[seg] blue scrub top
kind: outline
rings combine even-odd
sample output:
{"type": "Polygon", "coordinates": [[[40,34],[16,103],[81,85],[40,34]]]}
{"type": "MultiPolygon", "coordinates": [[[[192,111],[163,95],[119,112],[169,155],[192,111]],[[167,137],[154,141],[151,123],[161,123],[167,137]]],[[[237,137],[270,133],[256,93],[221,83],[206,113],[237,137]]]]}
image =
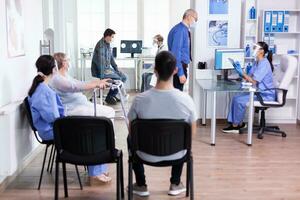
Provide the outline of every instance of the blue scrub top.
{"type": "Polygon", "coordinates": [[[40,83],[31,97],[29,95],[28,99],[32,115],[33,121],[33,123],[39,134],[42,140],[52,140],[53,138],[53,124],[56,119],[64,116],[64,108],[58,96],[48,85],[44,83],[40,83]]]}
{"type": "MultiPolygon", "coordinates": [[[[257,88],[261,91],[274,88],[273,77],[271,66],[267,58],[262,59],[264,60],[254,62],[253,66],[250,71],[249,74],[254,80],[258,82],[257,84],[257,88]]],[[[264,100],[275,100],[275,90],[272,90],[268,91],[260,92],[260,93],[264,100]]]]}

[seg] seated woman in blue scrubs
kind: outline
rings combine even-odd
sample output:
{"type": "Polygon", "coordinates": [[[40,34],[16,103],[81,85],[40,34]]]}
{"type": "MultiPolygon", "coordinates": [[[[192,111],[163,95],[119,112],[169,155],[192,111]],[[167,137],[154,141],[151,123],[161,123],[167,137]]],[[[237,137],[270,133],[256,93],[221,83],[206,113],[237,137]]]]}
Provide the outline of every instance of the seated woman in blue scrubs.
{"type": "MultiPolygon", "coordinates": [[[[32,115],[34,125],[38,131],[39,135],[42,140],[53,140],[53,124],[56,119],[64,116],[64,108],[59,97],[48,85],[49,81],[55,72],[57,74],[57,66],[55,61],[53,57],[49,55],[41,55],[36,62],[37,71],[38,71],[37,75],[34,79],[31,87],[28,93],[28,99],[32,115]]],[[[106,175],[107,171],[106,165],[97,165],[95,166],[89,166],[90,185],[95,185],[110,182],[111,178],[106,175]]]]}
{"type": "MultiPolygon", "coordinates": [[[[275,90],[262,91],[264,90],[274,88],[273,81],[273,74],[272,53],[269,49],[268,45],[264,42],[259,42],[254,45],[253,54],[255,61],[253,64],[253,66],[248,73],[249,74],[244,73],[239,64],[237,64],[236,70],[243,79],[251,83],[257,87],[261,91],[260,94],[265,101],[271,101],[275,100],[275,90]]],[[[222,130],[225,133],[239,133],[239,129],[247,127],[243,121],[249,99],[249,93],[243,93],[233,97],[230,110],[227,119],[230,125],[222,130]]],[[[254,97],[255,101],[257,98],[255,95],[254,97]]]]}

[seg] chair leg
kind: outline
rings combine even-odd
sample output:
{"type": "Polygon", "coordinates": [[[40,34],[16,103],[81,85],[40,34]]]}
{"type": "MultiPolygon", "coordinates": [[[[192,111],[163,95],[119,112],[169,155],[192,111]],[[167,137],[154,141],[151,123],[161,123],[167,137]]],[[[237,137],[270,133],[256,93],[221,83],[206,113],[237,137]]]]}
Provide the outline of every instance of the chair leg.
{"type": "Polygon", "coordinates": [[[263,127],[261,128],[260,129],[257,136],[258,139],[263,139],[264,129],[263,127]]]}
{"type": "Polygon", "coordinates": [[[68,192],[67,181],[66,168],[66,164],[64,163],[62,163],[63,171],[63,175],[64,189],[65,197],[68,197],[68,192]]]}
{"type": "Polygon", "coordinates": [[[59,188],[59,179],[58,181],[59,177],[59,163],[56,159],[55,174],[55,200],[58,200],[59,188]]]}
{"type": "Polygon", "coordinates": [[[193,171],[193,157],[191,157],[190,162],[190,199],[193,200],[194,200],[194,186],[193,171]]]}
{"type": "Polygon", "coordinates": [[[43,174],[45,163],[46,158],[47,156],[47,152],[49,145],[46,145],[44,156],[43,161],[41,172],[38,186],[38,190],[40,190],[40,188],[42,180],[43,174]]]}
{"type": "Polygon", "coordinates": [[[282,131],[279,129],[267,127],[265,129],[266,132],[270,132],[277,133],[281,134],[282,137],[286,137],[286,133],[283,131],[282,131]]]}
{"type": "Polygon", "coordinates": [[[81,179],[79,174],[78,167],[79,166],[75,165],[75,168],[78,179],[81,191],[82,189],[83,191],[83,185],[82,187],[81,179]]]}
{"type": "Polygon", "coordinates": [[[49,172],[50,166],[52,160],[52,156],[54,145],[52,145],[49,158],[48,161],[47,172],[49,172]]]}
{"type": "Polygon", "coordinates": [[[123,155],[121,151],[120,160],[120,166],[121,174],[119,175],[121,175],[120,179],[121,183],[121,196],[123,200],[124,198],[124,179],[123,164],[123,155]]]}
{"type": "Polygon", "coordinates": [[[122,199],[120,197],[120,158],[118,158],[116,165],[116,188],[117,192],[116,196],[117,195],[116,199],[118,200],[122,199]]]}
{"type": "Polygon", "coordinates": [[[52,171],[55,158],[56,153],[55,148],[54,146],[54,151],[51,164],[50,171],[49,173],[52,174],[52,171]]]}
{"type": "Polygon", "coordinates": [[[190,185],[190,163],[188,160],[186,167],[186,171],[187,169],[186,174],[186,197],[190,196],[189,195],[190,185]]]}
{"type": "Polygon", "coordinates": [[[129,159],[128,164],[128,200],[132,200],[133,198],[133,190],[132,192],[133,187],[132,189],[133,186],[132,183],[133,185],[132,181],[133,183],[132,177],[133,179],[132,174],[132,163],[129,159]]]}

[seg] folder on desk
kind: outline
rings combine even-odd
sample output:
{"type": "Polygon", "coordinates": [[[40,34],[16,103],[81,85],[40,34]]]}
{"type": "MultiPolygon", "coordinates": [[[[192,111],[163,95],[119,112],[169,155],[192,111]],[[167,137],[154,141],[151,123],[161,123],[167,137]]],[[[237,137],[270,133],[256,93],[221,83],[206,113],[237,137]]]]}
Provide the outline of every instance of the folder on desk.
{"type": "Polygon", "coordinates": [[[264,32],[271,32],[272,13],[271,11],[265,11],[264,20],[264,32]]]}
{"type": "Polygon", "coordinates": [[[278,30],[277,22],[278,20],[278,11],[272,11],[272,21],[271,32],[277,32],[278,30]]]}
{"type": "Polygon", "coordinates": [[[277,26],[277,32],[283,32],[284,20],[284,11],[278,11],[277,26]]]}
{"type": "Polygon", "coordinates": [[[285,32],[289,32],[289,11],[285,11],[284,14],[284,22],[283,31],[285,32]]]}

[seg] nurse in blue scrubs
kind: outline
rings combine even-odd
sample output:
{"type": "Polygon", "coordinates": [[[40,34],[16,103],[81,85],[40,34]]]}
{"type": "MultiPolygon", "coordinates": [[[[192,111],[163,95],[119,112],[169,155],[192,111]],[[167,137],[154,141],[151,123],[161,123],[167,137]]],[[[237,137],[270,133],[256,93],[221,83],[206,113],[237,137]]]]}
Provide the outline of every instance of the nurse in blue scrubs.
{"type": "MultiPolygon", "coordinates": [[[[41,55],[36,62],[37,71],[38,71],[37,75],[34,79],[31,87],[28,93],[28,99],[32,115],[34,125],[38,131],[39,135],[42,140],[53,140],[53,124],[56,119],[64,116],[64,108],[61,102],[59,97],[48,85],[49,81],[52,77],[54,73],[57,73],[57,66],[55,61],[53,57],[49,55],[41,55]]],[[[110,182],[111,178],[107,175],[107,165],[97,165],[95,166],[89,166],[90,185],[95,185],[110,182]]]]}
{"type": "MultiPolygon", "coordinates": [[[[258,88],[262,97],[264,101],[271,101],[275,100],[275,91],[273,90],[263,91],[269,89],[274,88],[273,81],[273,74],[272,53],[269,49],[268,45],[264,42],[259,42],[254,45],[253,54],[255,61],[251,69],[247,75],[242,69],[241,66],[237,63],[237,67],[235,68],[240,76],[245,80],[258,88]]],[[[243,93],[233,97],[230,110],[227,119],[230,125],[222,130],[225,133],[239,133],[239,129],[247,127],[243,121],[249,99],[249,93],[243,93]]],[[[255,95],[254,97],[255,101],[257,98],[255,95]]]]}

